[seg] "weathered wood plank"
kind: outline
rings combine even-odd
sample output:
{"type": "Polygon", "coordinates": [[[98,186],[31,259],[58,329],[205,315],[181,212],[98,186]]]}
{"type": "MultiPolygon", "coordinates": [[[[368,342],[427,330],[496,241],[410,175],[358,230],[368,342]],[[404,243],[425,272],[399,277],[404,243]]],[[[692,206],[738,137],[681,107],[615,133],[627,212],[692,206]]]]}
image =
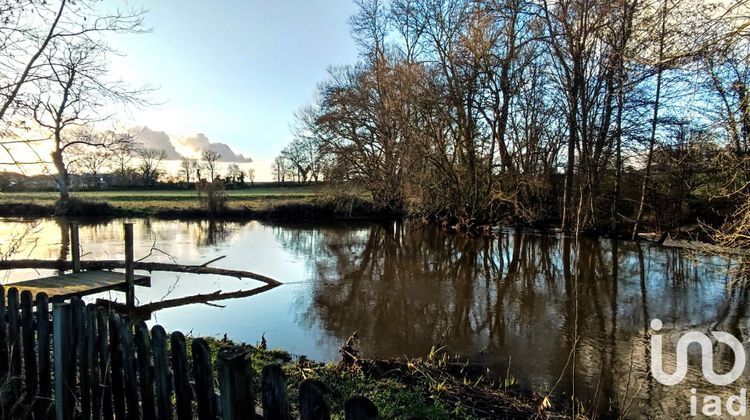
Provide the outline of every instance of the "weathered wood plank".
{"type": "Polygon", "coordinates": [[[75,389],[74,378],[74,372],[71,368],[71,361],[73,353],[70,351],[71,345],[71,306],[68,304],[56,304],[53,308],[53,321],[54,365],[55,391],[55,408],[57,420],[67,420],[72,419],[74,406],[75,396],[72,391],[75,389]]]}
{"type": "Polygon", "coordinates": [[[126,297],[126,304],[131,308],[135,307],[134,277],[134,255],[133,224],[131,223],[124,223],[125,257],[126,297]]]}
{"type": "Polygon", "coordinates": [[[21,293],[21,320],[22,340],[24,368],[24,391],[26,400],[30,401],[37,395],[38,377],[35,337],[34,319],[32,297],[31,292],[25,291],[21,293]]]}
{"type": "Polygon", "coordinates": [[[12,399],[18,398],[20,391],[20,377],[22,369],[21,347],[20,334],[19,307],[19,292],[14,286],[8,290],[7,301],[8,337],[8,349],[10,360],[10,390],[12,399]]]}
{"type": "Polygon", "coordinates": [[[137,380],[136,371],[136,360],[133,343],[133,336],[131,324],[126,318],[119,317],[120,321],[121,345],[124,379],[124,387],[126,399],[127,413],[127,419],[137,420],[139,417],[139,401],[137,380]]]}
{"type": "Polygon", "coordinates": [[[152,420],[156,418],[154,402],[154,385],[152,367],[152,351],[151,342],[148,329],[144,321],[138,321],[135,326],[135,343],[137,355],[138,371],[138,387],[141,398],[141,402],[142,416],[144,420],[152,420]]]}
{"type": "Polygon", "coordinates": [[[170,342],[171,346],[172,365],[174,377],[174,381],[176,405],[177,420],[193,420],[191,407],[192,393],[189,382],[188,367],[184,335],[181,332],[177,331],[171,334],[170,342]]]}
{"type": "Polygon", "coordinates": [[[154,374],[156,394],[157,413],[159,419],[171,419],[173,415],[171,395],[172,395],[172,386],[171,377],[169,371],[169,363],[167,349],[167,344],[166,331],[159,325],[155,325],[151,331],[154,366],[154,374]]]}
{"type": "Polygon", "coordinates": [[[114,414],[117,419],[125,419],[126,408],[125,407],[124,381],[123,374],[123,359],[121,351],[121,339],[122,321],[120,315],[113,313],[109,313],[109,350],[111,370],[110,374],[112,398],[113,398],[114,414]]]}
{"type": "Polygon", "coordinates": [[[218,356],[219,381],[222,410],[222,415],[224,420],[236,420],[253,418],[255,414],[255,398],[253,384],[251,364],[246,350],[235,351],[229,350],[222,350],[218,356]]]}
{"type": "Polygon", "coordinates": [[[97,350],[99,362],[100,383],[99,385],[102,397],[101,410],[103,419],[110,420],[113,418],[113,409],[111,387],[111,359],[109,351],[109,326],[107,312],[102,308],[97,308],[97,350]]]}
{"type": "Polygon", "coordinates": [[[0,320],[3,320],[0,323],[0,381],[5,382],[9,372],[8,335],[6,320],[6,295],[5,288],[0,285],[0,320]]]}
{"type": "Polygon", "coordinates": [[[91,415],[91,408],[90,377],[88,359],[87,355],[88,351],[87,346],[89,330],[87,329],[86,310],[85,304],[78,298],[74,298],[71,302],[72,308],[73,336],[75,340],[75,357],[77,360],[78,374],[79,372],[81,415],[83,419],[89,419],[91,415]]]}
{"type": "Polygon", "coordinates": [[[286,420],[290,418],[289,413],[289,406],[287,388],[287,382],[280,366],[276,364],[267,366],[262,370],[261,379],[262,398],[263,414],[265,419],[273,419],[286,420]]]}
{"type": "Polygon", "coordinates": [[[211,356],[209,347],[206,341],[201,338],[195,338],[192,342],[193,375],[195,382],[195,391],[198,410],[198,417],[201,419],[217,419],[216,403],[213,384],[213,379],[211,365],[211,356]]]}
{"type": "Polygon", "coordinates": [[[299,384],[299,407],[301,420],[330,420],[330,409],[324,398],[321,385],[317,381],[310,379],[306,379],[299,384]]]}
{"type": "Polygon", "coordinates": [[[49,314],[49,303],[46,294],[42,293],[37,296],[36,302],[37,326],[37,347],[39,378],[39,395],[42,397],[50,397],[52,393],[50,348],[51,350],[51,324],[49,314]]]}
{"type": "Polygon", "coordinates": [[[87,352],[86,357],[89,369],[88,382],[89,393],[91,397],[91,419],[101,419],[102,395],[100,384],[100,380],[98,354],[98,338],[97,311],[93,304],[86,305],[86,314],[85,314],[87,333],[86,340],[86,348],[87,352]]]}
{"type": "Polygon", "coordinates": [[[345,415],[345,420],[376,420],[378,416],[378,410],[372,401],[364,397],[356,396],[347,400],[344,407],[345,415]]]}
{"type": "MultiPolygon", "coordinates": [[[[51,301],[62,301],[77,296],[83,296],[113,289],[123,290],[126,284],[125,274],[111,271],[82,271],[84,272],[66,274],[7,284],[6,287],[14,287],[21,291],[28,290],[35,296],[40,293],[45,292],[51,301]]],[[[134,275],[134,284],[144,286],[150,286],[150,276],[134,275]]]]}

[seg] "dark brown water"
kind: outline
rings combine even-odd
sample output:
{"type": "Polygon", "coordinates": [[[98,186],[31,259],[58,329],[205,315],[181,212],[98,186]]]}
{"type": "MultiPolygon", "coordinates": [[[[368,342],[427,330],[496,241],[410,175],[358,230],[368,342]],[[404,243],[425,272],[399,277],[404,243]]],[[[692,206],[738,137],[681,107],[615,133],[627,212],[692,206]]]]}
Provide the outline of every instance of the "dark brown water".
{"type": "MultiPolygon", "coordinates": [[[[447,351],[487,364],[491,376],[512,376],[520,386],[563,397],[574,395],[587,407],[598,406],[601,413],[627,410],[628,416],[683,417],[689,413],[690,387],[698,388],[698,394],[730,395],[747,386],[746,374],[733,386],[715,387],[700,377],[699,351],[691,352],[690,373],[683,385],[662,387],[649,376],[651,319],[658,318],[664,322],[664,334],[673,336],[688,330],[726,330],[745,340],[748,288],[730,282],[727,260],[705,255],[685,254],[674,248],[592,239],[575,240],[527,231],[503,231],[498,238],[468,238],[445,234],[433,227],[404,224],[337,224],[311,225],[161,221],[135,219],[136,258],[148,254],[154,244],[182,263],[199,263],[226,254],[215,266],[255,271],[281,280],[287,284],[257,296],[166,308],[153,313],[152,322],[196,335],[227,336],[235,340],[256,343],[264,333],[269,344],[320,360],[337,359],[337,348],[355,331],[359,332],[362,353],[371,357],[425,356],[440,341],[447,351]]],[[[155,272],[151,288],[137,288],[139,304],[164,301],[199,294],[245,290],[261,285],[253,281],[155,272]]],[[[67,223],[62,220],[44,220],[35,225],[15,257],[53,258],[67,257],[67,223]]],[[[80,230],[84,258],[118,258],[122,256],[122,220],[101,224],[84,224],[80,230]]],[[[29,222],[6,220],[0,226],[0,242],[5,249],[11,237],[29,227],[29,222]]],[[[35,271],[16,271],[5,275],[4,282],[36,277],[35,271]]],[[[728,370],[734,361],[728,356],[717,359],[717,371],[728,370]]],[[[123,301],[124,297],[114,291],[94,296],[123,301]]],[[[154,251],[150,260],[169,261],[170,257],[154,251]]],[[[665,345],[665,359],[674,358],[674,345],[665,345]]]]}

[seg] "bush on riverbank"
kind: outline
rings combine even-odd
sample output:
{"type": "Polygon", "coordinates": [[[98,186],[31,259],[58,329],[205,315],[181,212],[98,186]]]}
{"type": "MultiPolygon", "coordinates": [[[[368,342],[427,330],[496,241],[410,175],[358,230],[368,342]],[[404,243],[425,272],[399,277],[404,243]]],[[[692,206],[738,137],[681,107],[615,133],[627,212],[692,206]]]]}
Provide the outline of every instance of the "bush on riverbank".
{"type": "MultiPolygon", "coordinates": [[[[357,357],[341,363],[321,363],[310,361],[303,357],[294,360],[290,354],[281,350],[267,350],[259,346],[250,346],[225,340],[207,339],[211,350],[212,360],[215,364],[220,349],[244,347],[251,351],[251,361],[255,378],[259,378],[264,367],[271,364],[280,364],[287,378],[290,401],[296,401],[299,384],[306,379],[316,379],[325,386],[325,397],[331,408],[333,418],[343,418],[343,404],[349,398],[358,395],[368,398],[377,406],[381,418],[473,419],[478,418],[527,418],[537,416],[541,418],[562,417],[566,415],[541,409],[543,398],[534,395],[525,394],[488,383],[482,375],[486,372],[483,368],[466,364],[454,358],[432,356],[425,359],[395,360],[371,360],[357,357]]],[[[260,395],[259,381],[255,381],[256,397],[260,395]]]]}

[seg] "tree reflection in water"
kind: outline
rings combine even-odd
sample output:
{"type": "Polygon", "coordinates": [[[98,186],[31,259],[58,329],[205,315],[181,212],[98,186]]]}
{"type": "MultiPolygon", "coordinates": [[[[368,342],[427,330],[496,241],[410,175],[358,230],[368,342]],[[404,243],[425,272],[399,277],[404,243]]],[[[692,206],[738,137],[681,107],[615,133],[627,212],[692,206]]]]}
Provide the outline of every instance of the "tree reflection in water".
{"type": "MultiPolygon", "coordinates": [[[[354,331],[359,331],[362,351],[370,357],[423,356],[445,335],[447,350],[488,364],[499,375],[508,370],[523,383],[538,390],[551,389],[560,377],[556,390],[559,395],[573,393],[588,406],[597,405],[600,412],[618,413],[636,393],[643,407],[630,406],[641,414],[673,404],[685,405],[680,393],[657,388],[650,376],[649,319],[658,317],[678,330],[715,325],[743,337],[747,291],[745,283],[729,284],[717,271],[725,262],[713,257],[685,258],[678,250],[635,243],[592,239],[580,240],[522,230],[505,231],[496,238],[473,238],[446,234],[431,226],[419,226],[408,223],[389,223],[372,226],[352,227],[276,228],[277,239],[290,251],[308,258],[313,283],[311,304],[300,321],[308,326],[316,323],[341,342],[354,331]]],[[[721,362],[731,367],[731,358],[722,357],[721,362]]]]}

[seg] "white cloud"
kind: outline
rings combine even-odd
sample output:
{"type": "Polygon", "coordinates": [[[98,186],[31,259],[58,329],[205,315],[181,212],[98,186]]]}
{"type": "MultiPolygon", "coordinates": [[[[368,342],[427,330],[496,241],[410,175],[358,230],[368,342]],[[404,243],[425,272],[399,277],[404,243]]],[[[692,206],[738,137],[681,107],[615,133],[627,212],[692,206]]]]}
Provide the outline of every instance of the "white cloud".
{"type": "Polygon", "coordinates": [[[176,141],[177,145],[182,146],[182,148],[186,149],[186,153],[197,156],[204,150],[213,150],[221,155],[220,161],[227,162],[232,162],[247,163],[252,162],[252,159],[241,154],[234,152],[227,144],[218,142],[211,142],[205,134],[201,133],[199,133],[192,135],[179,138],[176,141]]]}
{"type": "Polygon", "coordinates": [[[203,150],[213,150],[221,155],[220,161],[225,162],[250,163],[252,159],[241,154],[233,151],[230,146],[224,143],[216,142],[212,142],[205,134],[201,133],[177,138],[169,135],[163,131],[155,131],[146,126],[132,128],[130,131],[137,135],[137,141],[145,148],[149,148],[165,150],[167,154],[167,160],[178,160],[185,156],[199,158],[203,150]]]}

